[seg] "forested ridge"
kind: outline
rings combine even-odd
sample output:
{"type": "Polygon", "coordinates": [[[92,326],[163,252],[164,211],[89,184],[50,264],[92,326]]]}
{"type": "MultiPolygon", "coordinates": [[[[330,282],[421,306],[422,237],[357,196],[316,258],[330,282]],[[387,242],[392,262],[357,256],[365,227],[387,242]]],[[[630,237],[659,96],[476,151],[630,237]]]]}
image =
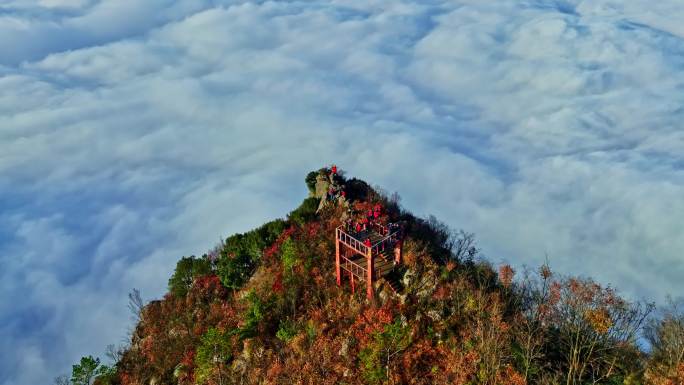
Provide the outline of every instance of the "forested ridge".
{"type": "Polygon", "coordinates": [[[583,385],[587,384],[684,385],[684,313],[672,299],[664,307],[624,298],[613,288],[584,277],[563,276],[554,272],[549,264],[517,271],[509,265],[495,266],[482,256],[472,233],[452,230],[434,217],[418,218],[402,207],[397,194],[388,195],[379,188],[325,167],[305,176],[310,196],[284,219],[277,219],[247,233],[231,235],[204,255],[180,258],[163,298],[144,304],[136,290],[130,294],[130,308],[137,319],[127,344],[108,348],[108,365],[102,364],[99,358],[83,357],[73,368],[71,376],[57,377],[55,383],[80,385],[243,384],[419,384],[505,385],[540,384],[583,385]],[[335,272],[335,229],[355,214],[381,206],[386,220],[402,224],[404,236],[402,262],[395,270],[402,289],[397,293],[382,278],[373,286],[374,298],[369,301],[362,289],[352,294],[347,280],[338,287],[335,272]],[[328,190],[331,171],[338,186],[333,197],[328,190]]]}

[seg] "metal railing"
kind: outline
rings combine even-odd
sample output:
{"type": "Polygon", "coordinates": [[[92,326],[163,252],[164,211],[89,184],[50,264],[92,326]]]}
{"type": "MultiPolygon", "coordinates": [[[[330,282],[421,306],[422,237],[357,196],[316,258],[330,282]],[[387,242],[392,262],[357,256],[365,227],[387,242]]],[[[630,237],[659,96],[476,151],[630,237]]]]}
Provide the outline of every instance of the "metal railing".
{"type": "Polygon", "coordinates": [[[342,263],[340,265],[341,268],[355,276],[357,280],[361,281],[365,279],[366,275],[367,269],[349,259],[348,257],[341,256],[342,263]]]}
{"type": "Polygon", "coordinates": [[[374,231],[383,236],[387,236],[389,232],[389,229],[385,226],[379,223],[373,222],[371,222],[370,226],[374,231]]]}
{"type": "Polygon", "coordinates": [[[350,248],[359,253],[363,255],[367,255],[370,248],[358,240],[354,237],[346,233],[340,225],[337,229],[337,239],[345,245],[350,248]]]}
{"type": "Polygon", "coordinates": [[[372,255],[377,255],[381,253],[388,248],[392,248],[398,239],[399,232],[397,229],[396,231],[388,235],[371,246],[371,251],[372,255]]]}
{"type": "Polygon", "coordinates": [[[385,236],[381,239],[369,247],[362,242],[343,230],[343,226],[339,226],[337,229],[337,239],[348,247],[361,254],[366,256],[370,248],[370,250],[372,255],[377,255],[386,249],[394,246],[398,239],[399,233],[399,229],[395,229],[391,234],[389,228],[380,224],[373,224],[372,229],[385,236]]]}

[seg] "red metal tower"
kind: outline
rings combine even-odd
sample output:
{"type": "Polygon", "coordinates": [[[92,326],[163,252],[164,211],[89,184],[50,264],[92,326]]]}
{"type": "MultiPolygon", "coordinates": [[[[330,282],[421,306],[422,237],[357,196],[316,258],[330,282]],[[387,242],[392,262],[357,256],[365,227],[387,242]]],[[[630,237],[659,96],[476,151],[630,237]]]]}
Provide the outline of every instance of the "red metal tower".
{"type": "Polygon", "coordinates": [[[366,292],[369,299],[373,299],[373,281],[389,274],[396,265],[401,263],[403,241],[400,236],[401,232],[399,228],[391,229],[380,224],[372,224],[368,229],[357,233],[340,225],[336,230],[336,274],[338,287],[342,285],[342,270],[348,274],[352,290],[354,293],[356,282],[366,282],[366,292]]]}

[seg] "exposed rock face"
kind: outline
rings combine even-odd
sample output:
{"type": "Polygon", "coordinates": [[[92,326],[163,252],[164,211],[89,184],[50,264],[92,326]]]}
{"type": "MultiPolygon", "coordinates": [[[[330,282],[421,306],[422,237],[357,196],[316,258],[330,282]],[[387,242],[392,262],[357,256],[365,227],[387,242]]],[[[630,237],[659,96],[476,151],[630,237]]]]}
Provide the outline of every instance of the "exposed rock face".
{"type": "Polygon", "coordinates": [[[326,175],[319,174],[316,179],[315,197],[321,199],[318,207],[317,212],[319,212],[328,204],[327,197],[327,193],[330,189],[331,183],[330,179],[326,175]]]}
{"type": "Polygon", "coordinates": [[[419,298],[427,298],[434,292],[438,284],[438,280],[433,270],[429,270],[420,275],[411,269],[408,269],[405,273],[401,280],[402,284],[407,288],[411,287],[416,289],[415,295],[419,298]]]}
{"type": "Polygon", "coordinates": [[[440,312],[436,310],[431,310],[427,312],[427,316],[433,321],[438,322],[442,320],[442,318],[440,312]]]}
{"type": "Polygon", "coordinates": [[[418,284],[420,288],[416,294],[420,298],[426,298],[430,296],[434,292],[437,287],[438,281],[435,276],[433,271],[428,271],[421,277],[418,284]]]}
{"type": "Polygon", "coordinates": [[[331,184],[330,180],[326,175],[318,174],[316,178],[315,191],[314,195],[316,198],[323,199],[325,198],[331,184]]]}
{"type": "Polygon", "coordinates": [[[249,364],[252,354],[252,340],[245,340],[243,344],[243,350],[241,354],[234,360],[232,364],[232,368],[233,372],[238,373],[243,376],[249,364]]]}
{"type": "Polygon", "coordinates": [[[401,280],[402,283],[404,287],[409,287],[409,286],[415,278],[416,275],[412,269],[408,269],[405,273],[401,280]]]}
{"type": "MultiPolygon", "coordinates": [[[[332,174],[327,175],[319,173],[316,178],[314,197],[319,198],[320,202],[317,211],[320,212],[323,208],[332,203],[335,203],[344,207],[349,207],[349,202],[342,196],[339,193],[344,190],[344,186],[339,183],[339,180],[336,181],[332,174]],[[330,202],[328,199],[328,191],[332,188],[336,193],[336,198],[330,202]]],[[[342,218],[342,220],[346,219],[346,216],[342,218]]]]}
{"type": "Polygon", "coordinates": [[[392,294],[388,288],[386,284],[382,283],[379,288],[380,288],[380,290],[378,296],[379,300],[381,304],[385,304],[389,298],[391,298],[392,294]]]}
{"type": "Polygon", "coordinates": [[[339,355],[343,357],[347,357],[349,354],[349,352],[348,351],[351,343],[351,339],[350,338],[346,338],[343,342],[341,347],[339,351],[338,352],[339,355]]]}

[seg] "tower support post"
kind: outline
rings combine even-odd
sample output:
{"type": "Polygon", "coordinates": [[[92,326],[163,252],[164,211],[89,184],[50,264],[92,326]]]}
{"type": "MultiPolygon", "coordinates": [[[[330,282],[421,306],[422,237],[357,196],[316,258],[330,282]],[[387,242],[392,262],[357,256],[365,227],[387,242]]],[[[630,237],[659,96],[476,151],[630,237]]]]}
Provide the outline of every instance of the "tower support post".
{"type": "Polygon", "coordinates": [[[351,287],[352,293],[353,295],[355,292],[355,288],[354,275],[350,272],[351,287]]]}
{"type": "Polygon", "coordinates": [[[368,248],[367,255],[366,254],[367,262],[367,297],[369,300],[373,299],[373,260],[372,253],[370,248],[368,248]]]}
{"type": "Polygon", "coordinates": [[[340,257],[340,251],[339,230],[340,229],[336,230],[336,238],[335,242],[336,248],[336,281],[338,286],[341,286],[341,278],[340,257]]]}

